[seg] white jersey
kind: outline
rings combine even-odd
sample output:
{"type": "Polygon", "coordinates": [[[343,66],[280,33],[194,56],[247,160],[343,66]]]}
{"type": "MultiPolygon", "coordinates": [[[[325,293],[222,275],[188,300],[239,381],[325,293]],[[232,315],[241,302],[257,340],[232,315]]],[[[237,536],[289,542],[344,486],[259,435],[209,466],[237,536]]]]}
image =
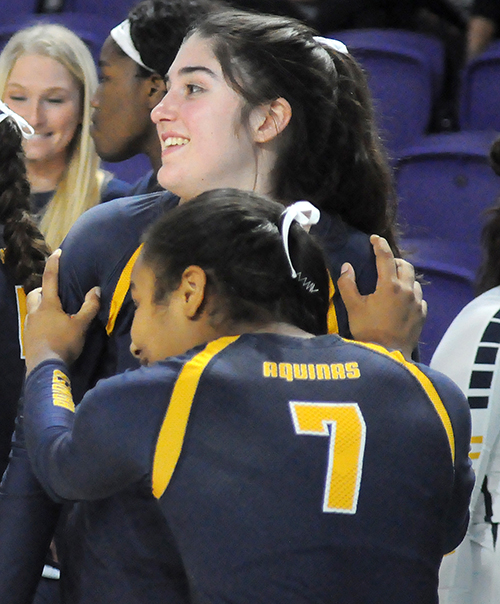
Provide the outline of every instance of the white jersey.
{"type": "Polygon", "coordinates": [[[444,558],[440,573],[440,604],[498,604],[500,600],[500,542],[495,549],[491,523],[486,521],[486,497],[491,496],[492,510],[491,522],[500,523],[500,286],[486,292],[468,304],[453,321],[438,346],[431,361],[431,367],[447,375],[456,382],[468,398],[471,409],[472,421],[471,457],[476,475],[476,482],[471,500],[471,519],[469,529],[463,542],[455,551],[444,558]],[[482,490],[486,478],[488,496],[482,490]]]}

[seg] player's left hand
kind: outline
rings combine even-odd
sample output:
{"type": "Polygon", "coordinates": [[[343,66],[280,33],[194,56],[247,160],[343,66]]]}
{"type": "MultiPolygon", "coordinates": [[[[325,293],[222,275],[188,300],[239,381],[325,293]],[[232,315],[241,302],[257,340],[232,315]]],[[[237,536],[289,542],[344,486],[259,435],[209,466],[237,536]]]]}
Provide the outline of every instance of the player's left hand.
{"type": "Polygon", "coordinates": [[[88,292],[78,313],[74,315],[69,315],[63,311],[58,292],[58,277],[60,250],[56,250],[47,261],[42,280],[42,287],[34,290],[27,295],[27,315],[24,332],[24,346],[27,374],[42,361],[47,359],[58,358],[70,365],[79,355],[83,347],[86,332],[92,320],[97,314],[100,303],[100,292],[98,287],[94,288],[88,292]]]}

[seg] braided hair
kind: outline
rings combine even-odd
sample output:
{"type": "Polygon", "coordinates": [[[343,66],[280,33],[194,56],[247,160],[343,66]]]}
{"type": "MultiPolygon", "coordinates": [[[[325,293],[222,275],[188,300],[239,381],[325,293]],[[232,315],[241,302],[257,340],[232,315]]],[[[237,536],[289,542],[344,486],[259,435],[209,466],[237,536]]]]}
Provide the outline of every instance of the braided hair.
{"type": "Polygon", "coordinates": [[[17,125],[9,116],[0,123],[0,223],[3,227],[4,250],[3,257],[5,264],[18,284],[23,285],[26,293],[41,285],[41,279],[46,259],[49,254],[49,250],[40,231],[31,217],[29,204],[30,186],[27,179],[22,144],[22,135],[17,125]]]}

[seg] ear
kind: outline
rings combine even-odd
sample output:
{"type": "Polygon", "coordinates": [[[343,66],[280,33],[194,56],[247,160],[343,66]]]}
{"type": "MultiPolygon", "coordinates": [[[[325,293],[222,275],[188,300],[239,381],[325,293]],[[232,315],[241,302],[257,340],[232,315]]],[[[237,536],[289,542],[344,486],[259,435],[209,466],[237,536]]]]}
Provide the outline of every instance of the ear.
{"type": "Polygon", "coordinates": [[[205,271],[199,266],[194,265],[186,268],[183,273],[180,285],[177,291],[181,296],[184,315],[189,319],[193,319],[197,315],[201,308],[205,299],[205,295],[207,279],[205,271]]]}
{"type": "Polygon", "coordinates": [[[292,116],[292,110],[290,104],[286,99],[280,97],[270,102],[255,108],[250,116],[250,126],[254,134],[254,138],[255,142],[264,143],[271,141],[286,128],[292,116]]]}
{"type": "Polygon", "coordinates": [[[162,99],[166,92],[166,87],[164,79],[158,74],[152,74],[147,80],[148,91],[147,91],[149,103],[151,109],[157,105],[162,99]]]}

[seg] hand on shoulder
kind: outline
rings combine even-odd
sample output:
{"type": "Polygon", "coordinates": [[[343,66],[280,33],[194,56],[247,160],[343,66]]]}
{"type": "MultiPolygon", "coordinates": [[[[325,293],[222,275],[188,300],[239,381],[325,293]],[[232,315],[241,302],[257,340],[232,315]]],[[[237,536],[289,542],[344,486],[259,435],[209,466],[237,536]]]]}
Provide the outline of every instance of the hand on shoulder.
{"type": "Polygon", "coordinates": [[[364,296],[360,294],[355,281],[354,267],[347,263],[343,265],[341,275],[337,284],[348,313],[350,330],[355,340],[380,344],[387,348],[400,350],[408,360],[417,344],[427,313],[427,305],[422,295],[422,288],[416,279],[413,266],[403,259],[395,258],[386,240],[373,234],[370,239],[375,252],[378,275],[377,285],[374,293],[364,296]]]}
{"type": "Polygon", "coordinates": [[[44,360],[56,358],[70,364],[78,357],[82,350],[86,331],[92,320],[98,312],[100,301],[100,293],[98,288],[94,288],[88,292],[80,309],[75,315],[64,313],[58,293],[58,277],[60,250],[56,250],[48,259],[43,276],[42,287],[34,290],[27,296],[27,306],[28,314],[26,320],[24,334],[24,344],[27,374],[44,360]]]}

